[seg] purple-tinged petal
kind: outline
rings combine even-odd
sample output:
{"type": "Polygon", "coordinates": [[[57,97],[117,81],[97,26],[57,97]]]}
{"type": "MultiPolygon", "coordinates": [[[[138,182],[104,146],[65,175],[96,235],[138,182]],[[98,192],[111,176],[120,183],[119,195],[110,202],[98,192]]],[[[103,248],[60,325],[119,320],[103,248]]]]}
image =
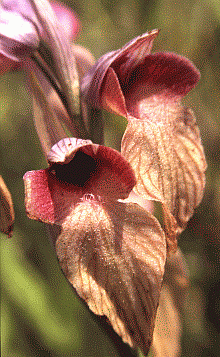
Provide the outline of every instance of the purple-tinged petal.
{"type": "Polygon", "coordinates": [[[187,58],[171,53],[157,53],[146,56],[142,64],[138,65],[128,78],[124,78],[123,75],[119,67],[117,73],[124,95],[128,112],[131,115],[136,118],[152,120],[153,122],[162,121],[166,117],[170,115],[168,120],[172,122],[172,113],[181,98],[187,94],[190,90],[196,86],[200,78],[200,73],[192,63],[187,58]]]}
{"type": "Polygon", "coordinates": [[[130,166],[118,151],[100,145],[94,144],[90,141],[72,138],[67,138],[62,140],[53,147],[48,155],[48,159],[50,164],[50,169],[30,172],[26,173],[24,177],[26,192],[26,209],[28,214],[31,218],[46,222],[62,224],[63,219],[67,216],[70,209],[79,202],[80,198],[88,194],[92,196],[99,197],[110,200],[122,199],[127,197],[135,184],[135,176],[130,166]]]}
{"type": "Polygon", "coordinates": [[[105,315],[116,332],[131,346],[140,347],[144,353],[148,352],[152,339],[154,324],[164,270],[166,255],[166,245],[164,233],[156,219],[137,204],[118,202],[118,198],[122,199],[128,196],[135,184],[135,177],[129,165],[118,151],[100,145],[94,144],[90,141],[72,138],[67,138],[54,145],[48,156],[50,166],[49,169],[25,173],[24,177],[26,197],[26,209],[30,218],[37,219],[44,222],[57,224],[62,227],[62,231],[56,242],[56,248],[59,261],[66,277],[95,314],[105,315]]]}
{"type": "Polygon", "coordinates": [[[32,6],[32,0],[1,0],[1,6],[5,11],[14,12],[20,14],[25,18],[27,19],[31,19],[36,23],[37,23],[37,19],[32,6]]]}
{"type": "Polygon", "coordinates": [[[21,14],[14,11],[9,11],[2,8],[0,14],[0,53],[14,61],[19,61],[28,57],[34,50],[38,48],[39,44],[39,34],[35,24],[34,25],[33,21],[26,18],[21,14]]]}
{"type": "Polygon", "coordinates": [[[26,211],[29,217],[29,218],[38,220],[43,222],[50,223],[55,223],[55,218],[54,205],[50,189],[50,176],[47,168],[46,170],[31,171],[26,173],[23,178],[25,185],[25,199],[26,211]]]}
{"type": "MultiPolygon", "coordinates": [[[[15,61],[25,60],[32,55],[32,59],[36,62],[59,95],[65,108],[71,127],[75,127],[71,135],[78,135],[85,138],[89,136],[86,125],[80,115],[79,80],[74,56],[72,48],[72,42],[63,29],[62,21],[58,19],[50,4],[47,0],[24,0],[24,5],[22,1],[3,0],[0,28],[0,54],[6,56],[15,61]],[[13,22],[5,21],[4,17],[11,19],[13,17],[18,18],[20,26],[16,26],[16,31],[14,31],[14,26],[13,22]],[[2,37],[1,34],[1,25],[2,27],[2,37]],[[32,27],[34,32],[32,34],[32,27]]],[[[61,12],[58,11],[59,5],[55,4],[56,11],[60,14],[65,12],[63,6],[61,12]]],[[[5,70],[5,65],[1,71],[5,70]]]]}
{"type": "Polygon", "coordinates": [[[68,7],[58,2],[52,1],[50,4],[57,17],[58,20],[62,26],[65,36],[67,36],[70,40],[74,40],[77,36],[80,30],[80,22],[76,15],[74,11],[68,7]]]}
{"type": "Polygon", "coordinates": [[[129,164],[118,151],[102,145],[94,144],[89,140],[84,140],[72,138],[67,138],[62,140],[53,147],[48,155],[48,160],[51,166],[51,170],[55,169],[57,175],[62,178],[63,183],[67,178],[68,172],[72,172],[68,179],[69,183],[72,183],[80,187],[84,187],[84,191],[105,198],[106,196],[109,200],[116,199],[123,199],[127,197],[134,186],[136,182],[134,174],[129,164]]]}
{"type": "Polygon", "coordinates": [[[31,4],[29,0],[2,0],[0,6],[0,74],[4,73],[11,70],[17,70],[22,68],[21,60],[25,59],[39,46],[39,29],[38,22],[31,4]]]}
{"type": "Polygon", "coordinates": [[[21,63],[17,61],[15,61],[7,57],[6,57],[0,53],[0,75],[1,75],[9,71],[17,70],[21,69],[21,63]]]}
{"type": "Polygon", "coordinates": [[[144,34],[134,39],[128,43],[121,49],[108,53],[101,57],[91,69],[84,79],[81,87],[84,98],[95,107],[101,107],[102,105],[101,101],[102,87],[103,82],[109,68],[111,67],[115,69],[116,67],[120,67],[123,74],[125,78],[130,75],[130,73],[138,64],[142,63],[144,58],[150,53],[152,46],[154,38],[158,35],[159,30],[155,30],[144,34]]]}

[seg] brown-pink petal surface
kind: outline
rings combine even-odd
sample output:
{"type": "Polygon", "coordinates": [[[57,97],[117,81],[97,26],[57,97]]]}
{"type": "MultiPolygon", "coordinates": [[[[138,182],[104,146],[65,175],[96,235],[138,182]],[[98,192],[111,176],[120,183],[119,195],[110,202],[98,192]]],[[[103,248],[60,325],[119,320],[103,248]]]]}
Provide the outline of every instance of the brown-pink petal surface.
{"type": "Polygon", "coordinates": [[[188,108],[184,108],[180,102],[181,98],[191,89],[195,86],[199,79],[199,72],[190,61],[183,57],[169,53],[157,53],[147,56],[143,65],[138,66],[122,88],[124,93],[128,114],[128,124],[122,142],[122,153],[131,165],[136,174],[137,184],[135,188],[136,192],[148,199],[152,199],[162,202],[165,214],[165,220],[169,244],[175,248],[175,235],[183,230],[187,222],[191,217],[195,208],[201,202],[205,183],[205,175],[206,163],[199,132],[193,112],[188,108]]]}
{"type": "Polygon", "coordinates": [[[157,313],[152,345],[153,357],[177,357],[181,355],[181,341],[182,327],[181,314],[184,308],[184,300],[186,297],[187,288],[189,283],[189,272],[183,255],[179,248],[176,253],[171,255],[168,258],[166,263],[163,283],[157,313]]]}
{"type": "Polygon", "coordinates": [[[71,211],[63,223],[63,231],[57,240],[56,247],[58,258],[65,275],[80,295],[87,303],[92,311],[96,314],[106,316],[117,333],[122,337],[123,341],[133,346],[140,347],[145,354],[147,354],[152,338],[155,317],[164,270],[164,265],[166,254],[166,244],[164,234],[157,220],[149,213],[137,205],[118,202],[100,202],[92,197],[79,202],[71,211]]]}
{"type": "Polygon", "coordinates": [[[26,195],[26,209],[30,218],[37,219],[49,223],[54,223],[61,224],[71,207],[77,204],[77,202],[87,194],[98,197],[102,197],[102,200],[111,200],[123,199],[127,197],[136,183],[134,174],[130,166],[120,153],[113,149],[98,144],[94,144],[89,140],[85,140],[73,138],[65,138],[54,145],[48,155],[49,169],[27,172],[24,176],[26,195]]]}
{"type": "MultiPolygon", "coordinates": [[[[26,196],[26,209],[30,218],[61,225],[62,231],[56,242],[57,255],[64,273],[79,294],[87,303],[93,312],[100,315],[106,315],[115,331],[131,346],[139,346],[146,355],[151,342],[166,258],[166,243],[164,233],[158,221],[150,214],[136,204],[117,201],[128,196],[135,184],[135,178],[130,166],[120,154],[112,149],[97,145],[85,140],[71,138],[63,140],[52,149],[48,158],[50,162],[50,168],[26,173],[24,177],[26,196]],[[64,182],[63,175],[57,176],[63,165],[74,170],[71,163],[76,159],[78,153],[85,154],[92,158],[97,160],[98,164],[91,173],[91,177],[83,185],[64,182]]],[[[81,161],[80,167],[84,166],[81,161]]]]}
{"type": "Polygon", "coordinates": [[[134,190],[143,197],[161,202],[164,210],[164,220],[169,247],[176,249],[176,236],[185,228],[186,224],[191,217],[195,208],[200,202],[202,198],[205,184],[205,175],[206,163],[199,132],[193,112],[188,108],[184,108],[181,103],[181,99],[196,85],[200,77],[199,72],[189,60],[173,53],[160,53],[150,54],[151,49],[154,38],[158,35],[158,31],[154,30],[131,41],[121,49],[102,56],[84,79],[82,91],[86,98],[95,106],[101,106],[110,111],[128,118],[128,125],[122,141],[122,153],[131,165],[136,175],[137,184],[134,190]]]}
{"type": "MultiPolygon", "coordinates": [[[[81,87],[82,94],[85,99],[94,107],[102,107],[103,105],[101,98],[102,98],[104,92],[106,95],[110,94],[108,90],[109,88],[111,91],[111,86],[112,84],[116,89],[117,85],[117,78],[115,85],[114,82],[115,78],[112,78],[111,75],[107,77],[112,83],[110,86],[106,81],[106,76],[111,68],[122,64],[121,69],[123,73],[124,77],[127,77],[131,70],[139,63],[143,62],[143,57],[147,56],[150,52],[152,47],[153,41],[158,34],[159,30],[154,30],[137,37],[126,44],[125,46],[118,50],[110,52],[102,56],[90,70],[83,80],[81,87]],[[105,81],[107,89],[103,88],[105,87],[104,83],[105,81]]],[[[121,96],[118,99],[119,103],[121,100],[121,96]]],[[[105,107],[108,111],[110,109],[105,107]]],[[[117,98],[117,92],[115,97],[117,98]]]]}

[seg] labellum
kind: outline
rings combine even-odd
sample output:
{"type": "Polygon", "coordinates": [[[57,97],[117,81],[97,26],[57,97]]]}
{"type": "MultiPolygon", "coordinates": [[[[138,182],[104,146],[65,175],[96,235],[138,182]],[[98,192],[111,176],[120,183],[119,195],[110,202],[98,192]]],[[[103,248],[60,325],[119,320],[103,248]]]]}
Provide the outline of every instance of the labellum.
{"type": "Polygon", "coordinates": [[[27,172],[24,177],[26,196],[26,210],[30,218],[61,226],[62,230],[56,242],[56,249],[59,261],[65,275],[81,297],[85,300],[92,311],[99,315],[105,315],[116,332],[122,337],[123,341],[134,347],[139,347],[147,355],[151,342],[163,275],[166,256],[166,245],[164,233],[156,219],[148,212],[136,204],[123,201],[130,193],[136,182],[134,174],[129,164],[119,152],[110,148],[95,144],[90,141],[72,138],[62,140],[53,147],[48,155],[49,169],[27,172]]]}

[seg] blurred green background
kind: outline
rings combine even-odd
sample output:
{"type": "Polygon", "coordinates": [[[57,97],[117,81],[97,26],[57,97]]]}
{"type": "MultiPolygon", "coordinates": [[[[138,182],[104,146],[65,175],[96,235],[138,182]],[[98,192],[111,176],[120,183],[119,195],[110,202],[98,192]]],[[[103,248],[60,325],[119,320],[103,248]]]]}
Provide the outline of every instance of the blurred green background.
{"type": "MultiPolygon", "coordinates": [[[[79,0],[73,1],[64,1],[75,10],[82,23],[82,29],[77,42],[90,50],[97,58],[106,52],[119,48],[132,38],[151,29],[160,28],[161,32],[154,45],[153,51],[174,51],[191,59],[201,72],[201,80],[197,87],[184,99],[185,104],[193,108],[199,125],[208,163],[207,182],[204,198],[180,239],[180,246],[185,255],[190,271],[191,282],[187,300],[184,309],[184,328],[182,342],[182,357],[216,357],[220,355],[220,183],[219,169],[220,161],[220,0],[163,0],[79,0]]],[[[30,220],[26,217],[24,205],[24,191],[22,177],[26,171],[47,167],[33,126],[31,98],[27,89],[24,74],[21,72],[6,74],[0,78],[0,172],[13,196],[16,218],[15,231],[12,239],[8,239],[1,233],[1,239],[2,335],[2,357],[54,356],[101,357],[119,356],[109,338],[103,332],[84,307],[74,296],[70,286],[61,272],[43,224],[30,220]]],[[[106,144],[119,149],[120,140],[126,124],[121,118],[105,113],[105,134],[106,144]]]]}

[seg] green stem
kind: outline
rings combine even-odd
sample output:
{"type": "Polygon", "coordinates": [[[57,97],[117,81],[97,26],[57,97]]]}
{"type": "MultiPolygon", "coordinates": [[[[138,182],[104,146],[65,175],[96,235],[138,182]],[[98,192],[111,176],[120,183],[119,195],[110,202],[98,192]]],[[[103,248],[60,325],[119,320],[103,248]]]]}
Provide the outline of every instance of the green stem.
{"type": "Polygon", "coordinates": [[[92,108],[88,103],[89,111],[88,109],[89,115],[89,129],[91,137],[91,140],[95,143],[103,145],[104,143],[104,134],[103,123],[102,114],[101,110],[97,108],[92,108]]]}

